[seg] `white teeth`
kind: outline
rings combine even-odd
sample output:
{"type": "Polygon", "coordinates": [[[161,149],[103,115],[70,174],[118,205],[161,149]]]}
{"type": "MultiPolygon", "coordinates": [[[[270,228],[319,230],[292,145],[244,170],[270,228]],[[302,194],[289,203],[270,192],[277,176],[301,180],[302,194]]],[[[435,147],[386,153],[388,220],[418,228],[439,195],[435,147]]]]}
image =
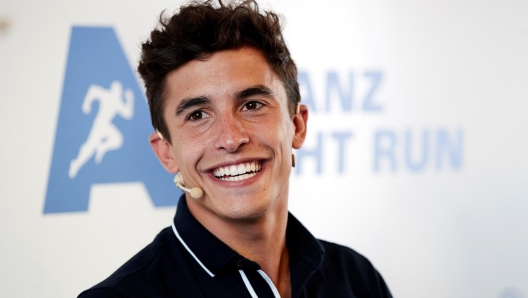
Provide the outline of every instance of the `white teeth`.
{"type": "Polygon", "coordinates": [[[232,177],[232,176],[223,177],[219,178],[222,180],[231,181],[239,181],[247,179],[252,177],[256,175],[256,173],[248,173],[241,175],[232,177]]]}
{"type": "Polygon", "coordinates": [[[245,166],[246,165],[240,164],[238,166],[238,173],[239,175],[244,174],[246,173],[245,166]]]}
{"type": "Polygon", "coordinates": [[[254,162],[242,163],[237,165],[233,165],[224,167],[220,167],[212,171],[213,175],[223,180],[236,181],[243,180],[252,177],[261,170],[261,166],[259,162],[253,161],[254,162]]]}
{"type": "Polygon", "coordinates": [[[238,170],[237,166],[234,165],[230,167],[230,173],[228,173],[232,176],[238,175],[238,170]]]}

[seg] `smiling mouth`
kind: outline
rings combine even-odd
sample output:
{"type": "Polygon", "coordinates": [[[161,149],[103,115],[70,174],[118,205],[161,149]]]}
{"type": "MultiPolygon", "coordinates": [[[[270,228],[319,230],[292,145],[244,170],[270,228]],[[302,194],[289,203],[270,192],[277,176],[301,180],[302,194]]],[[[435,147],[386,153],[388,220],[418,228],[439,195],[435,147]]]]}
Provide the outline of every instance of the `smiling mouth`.
{"type": "Polygon", "coordinates": [[[212,172],[215,177],[221,180],[230,181],[237,181],[244,180],[250,178],[254,176],[261,171],[262,167],[261,163],[258,161],[251,161],[253,162],[242,163],[234,165],[216,168],[212,172]]]}

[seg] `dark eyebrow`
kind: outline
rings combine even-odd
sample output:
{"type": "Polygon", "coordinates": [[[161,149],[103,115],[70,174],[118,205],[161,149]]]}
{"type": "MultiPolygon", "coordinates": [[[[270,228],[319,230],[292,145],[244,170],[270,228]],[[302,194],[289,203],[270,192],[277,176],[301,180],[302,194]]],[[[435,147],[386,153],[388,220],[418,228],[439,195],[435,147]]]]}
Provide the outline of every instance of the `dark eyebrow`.
{"type": "Polygon", "coordinates": [[[267,97],[274,97],[274,95],[271,89],[263,85],[259,85],[248,88],[236,93],[235,96],[236,99],[241,99],[256,95],[263,95],[267,97]]]}
{"type": "Polygon", "coordinates": [[[180,102],[178,106],[177,105],[176,116],[177,116],[181,115],[185,110],[190,108],[194,106],[207,104],[211,104],[212,102],[209,98],[202,96],[199,97],[184,99],[180,102]]]}

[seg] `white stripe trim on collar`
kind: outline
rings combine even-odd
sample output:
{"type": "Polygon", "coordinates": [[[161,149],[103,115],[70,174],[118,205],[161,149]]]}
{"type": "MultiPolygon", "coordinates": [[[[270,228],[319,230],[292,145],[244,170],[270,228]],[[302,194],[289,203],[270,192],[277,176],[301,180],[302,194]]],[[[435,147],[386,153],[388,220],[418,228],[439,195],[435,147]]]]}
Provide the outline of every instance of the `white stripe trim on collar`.
{"type": "Polygon", "coordinates": [[[281,297],[276,287],[271,280],[264,271],[259,269],[258,272],[264,279],[267,282],[271,289],[275,297],[276,298],[281,298],[281,297]]]}
{"type": "Polygon", "coordinates": [[[216,276],[209,270],[205,267],[205,266],[197,257],[186,244],[183,240],[178,233],[174,224],[174,222],[172,222],[172,228],[174,233],[177,238],[185,248],[196,261],[211,277],[212,277],[216,276]]]}
{"type": "Polygon", "coordinates": [[[242,278],[244,283],[252,298],[258,298],[258,297],[252,286],[243,270],[239,270],[239,272],[242,278]]]}

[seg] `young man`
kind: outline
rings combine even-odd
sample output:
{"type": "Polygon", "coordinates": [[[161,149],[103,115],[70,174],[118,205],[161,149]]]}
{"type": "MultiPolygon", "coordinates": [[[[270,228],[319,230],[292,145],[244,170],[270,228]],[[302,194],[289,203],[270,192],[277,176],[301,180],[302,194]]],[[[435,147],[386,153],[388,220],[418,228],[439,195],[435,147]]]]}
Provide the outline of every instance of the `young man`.
{"type": "Polygon", "coordinates": [[[161,164],[171,173],[179,175],[178,186],[187,191],[180,199],[172,227],[162,231],[154,241],[103,282],[82,293],[80,297],[392,297],[382,278],[367,259],[348,248],[315,239],[287,210],[289,178],[294,158],[291,150],[301,148],[306,135],[308,110],[300,101],[296,67],[283,40],[279,18],[272,12],[260,12],[253,0],[240,3],[219,4],[194,2],[181,8],[177,14],[161,22],[160,28],[152,32],[150,39],[143,45],[139,71],[145,83],[155,133],[150,136],[150,143],[161,164]]]}

